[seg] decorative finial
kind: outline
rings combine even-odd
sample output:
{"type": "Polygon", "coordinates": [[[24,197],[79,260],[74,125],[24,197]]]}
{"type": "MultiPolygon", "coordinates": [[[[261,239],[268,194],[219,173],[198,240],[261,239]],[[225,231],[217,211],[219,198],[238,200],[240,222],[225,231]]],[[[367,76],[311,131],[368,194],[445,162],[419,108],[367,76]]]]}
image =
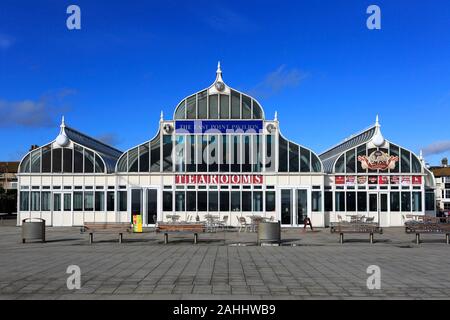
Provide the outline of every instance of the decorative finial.
{"type": "Polygon", "coordinates": [[[61,123],[60,127],[63,128],[65,127],[65,118],[63,114],[61,123]]]}
{"type": "Polygon", "coordinates": [[[380,126],[379,121],[379,117],[377,113],[376,117],[376,121],[375,125],[378,127],[380,126]]]}
{"type": "Polygon", "coordinates": [[[161,121],[165,120],[164,119],[164,115],[162,110],[161,109],[160,120],[161,121]]]}
{"type": "Polygon", "coordinates": [[[65,129],[65,120],[63,115],[62,118],[60,128],[60,132],[55,141],[61,147],[66,147],[69,145],[70,141],[66,134],[65,129]]]}
{"type": "Polygon", "coordinates": [[[372,137],[372,141],[375,146],[380,147],[384,144],[385,140],[381,132],[379,121],[379,117],[377,114],[376,119],[375,128],[376,128],[374,136],[372,137]]]}
{"type": "Polygon", "coordinates": [[[221,64],[219,60],[218,63],[217,72],[216,70],[217,74],[221,73],[220,74],[222,73],[221,68],[221,64]]]}
{"type": "Polygon", "coordinates": [[[276,111],[275,110],[274,121],[278,121],[278,112],[276,111]]]}
{"type": "Polygon", "coordinates": [[[424,160],[423,153],[423,152],[424,151],[420,150],[419,154],[419,158],[422,162],[424,160]]]}

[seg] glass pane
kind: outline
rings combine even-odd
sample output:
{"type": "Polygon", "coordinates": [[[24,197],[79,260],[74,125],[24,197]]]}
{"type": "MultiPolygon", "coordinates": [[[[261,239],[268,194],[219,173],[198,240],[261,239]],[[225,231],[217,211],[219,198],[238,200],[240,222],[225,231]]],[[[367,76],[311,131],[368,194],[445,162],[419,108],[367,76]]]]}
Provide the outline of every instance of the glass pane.
{"type": "Polygon", "coordinates": [[[256,212],[262,212],[263,210],[263,192],[261,191],[254,191],[253,194],[253,211],[256,212]]]}
{"type": "Polygon", "coordinates": [[[417,212],[421,212],[422,210],[422,193],[420,192],[412,192],[412,211],[417,212]]]}
{"type": "Polygon", "coordinates": [[[292,213],[292,190],[281,190],[281,224],[285,224],[288,225],[292,224],[292,219],[291,221],[292,213]]]}
{"type": "Polygon", "coordinates": [[[415,155],[412,154],[411,156],[412,160],[412,172],[415,173],[421,173],[422,169],[422,166],[420,162],[415,155]]]}
{"type": "Polygon", "coordinates": [[[208,157],[209,169],[208,167],[209,172],[217,172],[218,170],[218,142],[218,136],[216,135],[209,136],[208,152],[207,153],[208,157]]]}
{"type": "Polygon", "coordinates": [[[198,211],[202,211],[201,212],[207,211],[207,192],[205,191],[199,191],[197,192],[198,206],[198,211]]]}
{"type": "Polygon", "coordinates": [[[251,162],[250,140],[250,136],[246,135],[242,137],[243,141],[242,150],[242,166],[241,168],[242,172],[251,172],[252,167],[251,162]]]}
{"type": "Polygon", "coordinates": [[[194,191],[190,191],[186,192],[186,211],[195,211],[197,210],[196,201],[196,192],[194,191]]]}
{"type": "Polygon", "coordinates": [[[128,171],[127,162],[127,157],[128,153],[124,153],[120,158],[117,165],[118,172],[126,172],[128,171]]]}
{"type": "Polygon", "coordinates": [[[299,146],[293,143],[289,142],[289,172],[299,172],[299,148],[300,150],[299,146]]]}
{"type": "Polygon", "coordinates": [[[355,173],[356,170],[355,165],[356,167],[355,156],[355,149],[353,149],[346,152],[346,172],[349,173],[355,173]]]}
{"type": "Polygon", "coordinates": [[[195,172],[197,171],[196,166],[196,160],[195,156],[196,154],[196,148],[195,135],[188,135],[190,136],[186,136],[187,140],[186,153],[186,171],[189,172],[195,172]]]}
{"type": "Polygon", "coordinates": [[[230,117],[230,113],[229,108],[230,110],[229,103],[230,103],[229,96],[227,95],[220,95],[220,118],[223,119],[229,119],[230,117]]]}
{"type": "Polygon", "coordinates": [[[304,148],[301,148],[300,168],[300,171],[303,172],[310,172],[310,151],[304,148]]]}
{"type": "Polygon", "coordinates": [[[204,156],[207,152],[208,141],[208,137],[206,136],[198,135],[197,138],[197,171],[200,172],[207,172],[207,164],[205,160],[206,160],[204,156]]]}
{"type": "Polygon", "coordinates": [[[93,211],[94,207],[94,196],[93,192],[84,192],[84,211],[93,211]]]}
{"type": "Polygon", "coordinates": [[[83,209],[83,193],[81,192],[74,192],[73,195],[73,210],[76,211],[82,211],[83,209]]]}
{"type": "Polygon", "coordinates": [[[136,147],[129,151],[128,152],[128,172],[138,172],[138,148],[136,147]]]}
{"type": "Polygon", "coordinates": [[[209,96],[209,118],[212,119],[217,119],[219,118],[218,107],[218,95],[213,95],[209,96]]]}
{"type": "Polygon", "coordinates": [[[31,172],[36,173],[42,172],[41,171],[41,149],[40,149],[33,151],[31,155],[31,172]]]}
{"type": "Polygon", "coordinates": [[[176,139],[175,144],[175,171],[178,172],[184,172],[185,170],[185,144],[186,146],[185,140],[185,136],[183,135],[177,135],[175,139],[176,139]]]}
{"type": "Polygon", "coordinates": [[[149,150],[149,143],[142,145],[139,148],[139,172],[149,172],[149,157],[150,159],[149,150]]]}
{"type": "Polygon", "coordinates": [[[83,148],[77,145],[75,145],[74,148],[74,172],[77,173],[83,173],[83,148]]]}
{"type": "Polygon", "coordinates": [[[185,119],[186,118],[185,113],[186,110],[185,103],[187,101],[183,100],[178,106],[176,109],[175,118],[177,120],[181,119],[185,119]]]}
{"type": "Polygon", "coordinates": [[[342,154],[338,159],[336,162],[335,167],[335,172],[338,173],[344,173],[345,169],[344,156],[346,154],[342,154]]]}
{"type": "MultiPolygon", "coordinates": [[[[400,157],[399,151],[399,147],[392,144],[390,144],[390,156],[393,156],[400,157]]],[[[398,173],[399,171],[399,167],[400,161],[397,161],[395,164],[395,168],[390,170],[391,173],[398,173]]]]}
{"type": "Polygon", "coordinates": [[[127,191],[119,191],[118,194],[118,205],[119,211],[127,211],[127,191]]]}
{"type": "Polygon", "coordinates": [[[401,192],[401,211],[407,212],[411,211],[411,193],[409,192],[401,192]]]}
{"type": "Polygon", "coordinates": [[[67,193],[68,194],[64,194],[64,211],[71,211],[71,205],[72,207],[71,200],[72,195],[67,193]]]}
{"type": "Polygon", "coordinates": [[[73,152],[72,149],[63,148],[63,172],[66,173],[71,173],[73,172],[72,167],[73,152]]]}
{"type": "Polygon", "coordinates": [[[354,192],[346,192],[346,205],[347,211],[356,211],[356,193],[354,192]]]}
{"type": "Polygon", "coordinates": [[[230,211],[230,206],[229,201],[230,203],[229,191],[220,191],[220,211],[230,211]]]}
{"type": "Polygon", "coordinates": [[[102,191],[103,192],[97,191],[99,192],[95,192],[95,211],[104,211],[104,192],[102,191]]]}
{"type": "Polygon", "coordinates": [[[210,212],[214,212],[218,211],[218,192],[216,191],[210,191],[209,194],[209,199],[208,203],[209,207],[208,209],[210,212]]]}
{"type": "Polygon", "coordinates": [[[240,149],[241,141],[240,136],[236,135],[233,135],[229,136],[231,140],[231,168],[231,172],[240,172],[241,170],[241,147],[240,149]]]}
{"type": "Polygon", "coordinates": [[[345,211],[345,192],[336,192],[335,195],[335,205],[336,211],[342,212],[345,211]]]}
{"type": "Polygon", "coordinates": [[[229,137],[225,135],[221,135],[220,137],[221,141],[221,148],[220,153],[221,157],[220,172],[229,172],[230,170],[230,166],[229,161],[230,163],[229,152],[229,147],[228,140],[229,142],[229,137]]]}
{"type": "Polygon", "coordinates": [[[134,215],[142,215],[142,208],[143,198],[143,194],[141,189],[134,189],[132,190],[131,191],[131,214],[134,215]]]}
{"type": "Polygon", "coordinates": [[[196,119],[196,95],[194,95],[186,99],[187,105],[187,119],[196,119]]]}
{"type": "Polygon", "coordinates": [[[322,192],[318,191],[313,191],[312,194],[312,211],[315,212],[322,211],[321,207],[322,201],[321,203],[322,192]]]}
{"type": "Polygon", "coordinates": [[[247,212],[253,211],[252,210],[252,196],[251,191],[242,191],[242,211],[247,212]]]}
{"type": "Polygon", "coordinates": [[[231,194],[231,211],[241,211],[241,202],[240,195],[241,197],[240,191],[232,191],[231,194]]]}
{"type": "Polygon", "coordinates": [[[104,173],[105,171],[105,167],[102,159],[101,158],[97,153],[95,156],[95,172],[98,173],[104,173]]]}
{"type": "Polygon", "coordinates": [[[329,191],[325,191],[325,195],[324,200],[325,211],[333,211],[333,192],[329,191]]]}
{"type": "Polygon", "coordinates": [[[29,203],[30,195],[28,191],[22,192],[24,191],[20,192],[20,210],[23,211],[28,211],[29,209],[29,203]]]}
{"type": "Polygon", "coordinates": [[[275,191],[266,191],[266,201],[265,206],[266,204],[266,210],[267,212],[271,212],[275,211],[276,206],[275,203],[275,191]]]}
{"type": "Polygon", "coordinates": [[[151,144],[151,172],[160,172],[160,141],[159,136],[154,139],[156,140],[151,141],[150,146],[151,144]]]}
{"type": "Polygon", "coordinates": [[[261,135],[254,135],[252,138],[252,143],[253,167],[253,171],[256,172],[261,172],[262,170],[263,155],[262,152],[262,142],[263,140],[261,135]]]}
{"type": "Polygon", "coordinates": [[[21,164],[20,165],[20,172],[22,173],[26,173],[30,172],[30,154],[28,154],[23,160],[21,164]]]}
{"type": "Polygon", "coordinates": [[[58,173],[62,171],[62,150],[61,148],[57,148],[52,150],[52,172],[58,173]]]}
{"type": "Polygon", "coordinates": [[[378,205],[377,194],[369,194],[369,211],[373,212],[377,212],[378,210],[378,205]]]}
{"type": "Polygon", "coordinates": [[[321,172],[321,164],[319,158],[313,153],[311,153],[311,162],[312,171],[315,172],[321,172]]]}
{"type": "Polygon", "coordinates": [[[239,119],[241,118],[240,111],[240,94],[234,91],[231,91],[231,118],[234,119],[239,119]]]}
{"type": "Polygon", "coordinates": [[[388,210],[388,197],[387,193],[384,193],[380,194],[380,211],[383,212],[387,212],[388,210]]]}
{"type": "Polygon", "coordinates": [[[173,209],[173,204],[172,206],[173,200],[173,192],[171,191],[164,191],[163,194],[163,211],[172,211],[173,209]]]}
{"type": "Polygon", "coordinates": [[[183,191],[176,191],[175,196],[176,197],[175,208],[177,212],[180,211],[185,211],[185,192],[183,191]]]}
{"type": "Polygon", "coordinates": [[[150,224],[155,224],[157,221],[157,190],[155,189],[147,189],[147,222],[150,224]]]}
{"type": "Polygon", "coordinates": [[[84,152],[84,156],[85,172],[88,173],[93,173],[94,171],[94,154],[92,151],[85,149],[84,152]]]}
{"type": "Polygon", "coordinates": [[[367,193],[365,192],[358,192],[357,195],[357,203],[358,211],[363,212],[367,211],[367,193]]]}
{"type": "Polygon", "coordinates": [[[303,224],[304,220],[307,216],[307,190],[297,190],[297,224],[303,224]]]}
{"type": "Polygon", "coordinates": [[[173,170],[173,166],[172,151],[173,149],[172,136],[168,135],[164,135],[163,138],[163,171],[166,172],[172,172],[173,170]]]}
{"type": "Polygon", "coordinates": [[[42,172],[48,173],[51,172],[51,146],[49,145],[42,147],[42,172]]]}
{"type": "Polygon", "coordinates": [[[252,114],[251,111],[251,98],[247,96],[243,95],[242,96],[242,119],[251,119],[252,114]]]}
{"type": "Polygon", "coordinates": [[[57,193],[54,193],[53,196],[53,211],[61,211],[61,194],[57,193]]]}
{"type": "Polygon", "coordinates": [[[262,119],[262,109],[260,105],[254,100],[253,101],[253,119],[262,119]]]}
{"type": "Polygon", "coordinates": [[[271,172],[275,171],[275,154],[276,156],[275,149],[275,145],[274,141],[275,141],[274,135],[271,134],[266,136],[266,140],[265,159],[263,159],[263,160],[265,164],[266,171],[271,172]]]}
{"type": "Polygon", "coordinates": [[[399,192],[391,192],[390,195],[390,211],[397,212],[401,211],[400,210],[400,199],[399,192]]]}
{"type": "Polygon", "coordinates": [[[410,153],[410,152],[403,149],[401,149],[401,172],[403,173],[407,173],[411,172],[410,153]]]}
{"type": "Polygon", "coordinates": [[[115,198],[114,191],[108,191],[107,194],[107,211],[115,211],[114,205],[115,201],[115,198]]]}
{"type": "Polygon", "coordinates": [[[49,192],[41,192],[41,211],[50,211],[51,209],[50,210],[51,193],[49,192]]]}
{"type": "Polygon", "coordinates": [[[360,173],[364,173],[368,170],[363,169],[362,166],[362,162],[358,160],[359,157],[366,156],[366,146],[365,144],[360,146],[357,149],[357,157],[356,161],[357,165],[357,172],[360,173]]]}
{"type": "Polygon", "coordinates": [[[207,93],[208,92],[204,91],[198,94],[198,119],[207,119],[207,93]]]}
{"type": "Polygon", "coordinates": [[[40,192],[31,192],[31,211],[40,211],[40,192]]]}
{"type": "Polygon", "coordinates": [[[280,134],[279,139],[279,172],[287,172],[288,170],[288,145],[287,140],[285,140],[280,134]]]}

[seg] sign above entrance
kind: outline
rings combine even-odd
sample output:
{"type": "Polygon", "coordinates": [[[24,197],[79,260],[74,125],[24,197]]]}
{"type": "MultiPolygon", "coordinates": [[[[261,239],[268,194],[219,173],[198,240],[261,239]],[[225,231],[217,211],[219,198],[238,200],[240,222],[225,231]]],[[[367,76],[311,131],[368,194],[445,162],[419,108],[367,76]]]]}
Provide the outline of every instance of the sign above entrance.
{"type": "Polygon", "coordinates": [[[199,133],[199,134],[206,133],[261,133],[263,129],[263,120],[238,120],[234,121],[226,120],[179,120],[175,122],[175,129],[177,133],[186,133],[190,134],[199,133]]]}
{"type": "Polygon", "coordinates": [[[358,162],[360,160],[362,169],[376,170],[378,169],[380,170],[395,169],[395,165],[399,158],[398,156],[392,156],[382,151],[378,150],[373,152],[368,156],[358,156],[358,162]]]}
{"type": "Polygon", "coordinates": [[[175,184],[210,184],[214,185],[223,184],[263,184],[263,175],[175,175],[175,184]]]}

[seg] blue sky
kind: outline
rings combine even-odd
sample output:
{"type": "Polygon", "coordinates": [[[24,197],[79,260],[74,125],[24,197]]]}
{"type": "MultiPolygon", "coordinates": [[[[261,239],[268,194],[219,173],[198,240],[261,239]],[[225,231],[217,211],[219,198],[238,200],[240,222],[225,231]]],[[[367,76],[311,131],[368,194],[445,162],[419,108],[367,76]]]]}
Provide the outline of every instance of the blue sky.
{"type": "Polygon", "coordinates": [[[450,106],[450,3],[444,0],[422,1],[371,1],[357,0],[335,1],[129,1],[42,0],[38,1],[2,0],[0,6],[0,160],[19,160],[32,144],[42,145],[57,137],[60,118],[64,114],[69,125],[85,133],[111,143],[120,149],[125,150],[155,136],[161,109],[169,120],[178,102],[188,95],[209,86],[214,80],[217,61],[221,61],[225,83],[236,89],[253,94],[262,104],[269,119],[278,111],[282,131],[285,136],[320,153],[350,135],[372,125],[378,113],[385,138],[417,152],[424,148],[427,161],[436,165],[443,156],[450,156],[449,112],[450,106]],[[69,31],[66,26],[66,9],[71,3],[81,7],[81,30],[69,31]],[[381,30],[367,30],[367,6],[375,4],[381,8],[381,30]]]}

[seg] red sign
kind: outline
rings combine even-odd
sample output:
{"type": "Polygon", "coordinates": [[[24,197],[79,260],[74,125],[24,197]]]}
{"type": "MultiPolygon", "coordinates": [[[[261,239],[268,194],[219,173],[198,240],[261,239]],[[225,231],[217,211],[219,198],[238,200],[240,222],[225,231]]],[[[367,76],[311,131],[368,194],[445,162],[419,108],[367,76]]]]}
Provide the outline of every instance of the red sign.
{"type": "Polygon", "coordinates": [[[389,184],[389,177],[387,176],[380,176],[379,175],[378,182],[380,185],[389,184]]]}
{"type": "Polygon", "coordinates": [[[398,176],[391,176],[390,179],[390,183],[394,185],[398,185],[400,182],[400,177],[398,176]]]}
{"type": "Polygon", "coordinates": [[[336,185],[341,184],[345,184],[345,176],[336,176],[335,179],[335,183],[336,185]]]}
{"type": "Polygon", "coordinates": [[[411,177],[407,176],[402,176],[401,179],[401,184],[404,185],[410,185],[411,183],[411,177]]]}
{"type": "Polygon", "coordinates": [[[263,175],[175,175],[175,184],[221,184],[263,184],[263,175]]]}
{"type": "Polygon", "coordinates": [[[377,184],[378,180],[378,177],[376,176],[369,176],[368,179],[368,183],[371,184],[377,184]]]}
{"type": "Polygon", "coordinates": [[[414,185],[420,184],[418,185],[422,184],[422,176],[413,176],[412,179],[412,184],[416,184],[414,185]]]}
{"type": "Polygon", "coordinates": [[[358,161],[360,161],[363,169],[375,170],[379,169],[381,170],[394,169],[397,161],[398,163],[399,157],[397,156],[392,156],[382,151],[378,150],[373,152],[368,156],[358,156],[358,161]]]}

